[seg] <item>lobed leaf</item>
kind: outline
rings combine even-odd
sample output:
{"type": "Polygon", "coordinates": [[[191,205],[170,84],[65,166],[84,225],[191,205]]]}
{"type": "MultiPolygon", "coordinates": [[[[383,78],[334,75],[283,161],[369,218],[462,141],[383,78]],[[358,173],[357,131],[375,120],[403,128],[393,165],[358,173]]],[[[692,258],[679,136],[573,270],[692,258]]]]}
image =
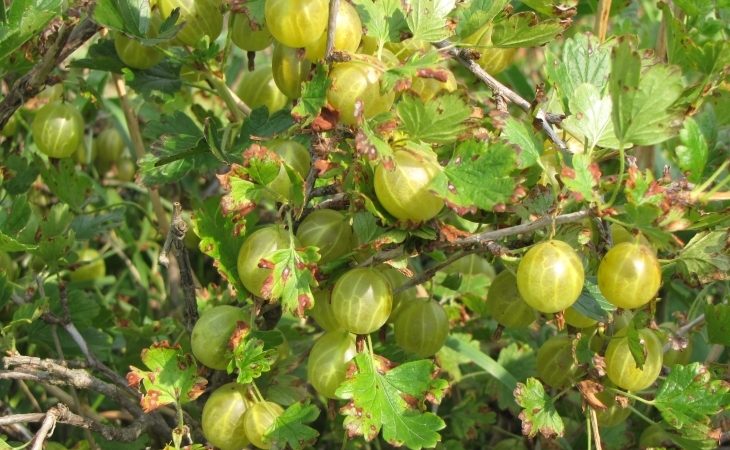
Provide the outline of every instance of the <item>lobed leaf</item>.
{"type": "Polygon", "coordinates": [[[534,437],[539,433],[549,439],[563,436],[564,432],[564,425],[562,419],[556,410],[552,399],[545,391],[540,381],[534,378],[528,378],[525,384],[519,382],[515,389],[514,393],[517,404],[523,408],[518,417],[522,420],[522,433],[530,438],[534,437]]]}

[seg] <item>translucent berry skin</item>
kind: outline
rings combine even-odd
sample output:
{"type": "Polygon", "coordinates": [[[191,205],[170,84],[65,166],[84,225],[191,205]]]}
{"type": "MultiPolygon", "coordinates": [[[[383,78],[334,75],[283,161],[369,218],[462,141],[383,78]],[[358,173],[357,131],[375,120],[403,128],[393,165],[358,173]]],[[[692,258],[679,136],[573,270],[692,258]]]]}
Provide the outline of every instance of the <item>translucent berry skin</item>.
{"type": "Polygon", "coordinates": [[[185,45],[194,46],[207,35],[212,43],[222,31],[223,23],[223,16],[221,12],[221,2],[218,0],[158,0],[158,5],[164,18],[168,18],[175,8],[180,8],[180,16],[178,23],[186,22],[175,38],[185,45]]]}
{"type": "Polygon", "coordinates": [[[492,46],[492,26],[490,24],[483,27],[473,34],[463,39],[463,43],[472,45],[477,52],[481,55],[477,62],[484,70],[491,74],[496,74],[501,72],[507,68],[512,62],[518,48],[498,48],[492,46]]]}
{"type": "Polygon", "coordinates": [[[648,329],[639,330],[640,339],[645,343],[645,361],[642,369],[638,368],[629,349],[628,339],[625,335],[628,329],[624,328],[611,338],[605,356],[606,371],[609,379],[617,386],[631,392],[640,391],[650,386],[657,378],[661,370],[663,359],[663,347],[661,342],[654,332],[648,329]]]}
{"type": "MultiPolygon", "coordinates": [[[[342,1],[339,5],[336,21],[333,50],[349,52],[355,52],[360,44],[362,33],[362,24],[356,9],[350,3],[342,1]]],[[[326,49],[327,29],[325,29],[318,39],[305,46],[306,54],[307,58],[311,61],[316,61],[324,58],[326,49]]]]}
{"type": "Polygon", "coordinates": [[[268,430],[273,424],[278,416],[280,416],[284,411],[282,407],[275,403],[267,401],[262,401],[250,405],[244,414],[244,423],[245,435],[254,446],[263,449],[270,449],[273,445],[264,436],[268,430]]]}
{"type": "MultiPolygon", "coordinates": [[[[388,319],[388,322],[393,323],[403,308],[416,298],[417,294],[417,290],[415,286],[393,295],[393,301],[391,313],[388,319]]],[[[383,265],[376,267],[380,272],[389,282],[393,291],[394,291],[405,283],[409,281],[409,278],[400,271],[389,265],[383,265]]]]}
{"type": "Polygon", "coordinates": [[[491,280],[495,278],[496,274],[492,265],[488,262],[486,258],[482,257],[475,253],[471,253],[458,259],[449,265],[443,271],[450,274],[456,273],[468,276],[469,275],[485,275],[491,280]]]}
{"type": "Polygon", "coordinates": [[[520,262],[517,272],[517,283],[520,294],[526,303],[539,311],[546,313],[553,313],[564,310],[572,305],[580,295],[584,282],[584,270],[580,259],[576,253],[567,243],[557,240],[551,240],[537,244],[531,248],[524,256],[520,262]]]}
{"type": "Polygon", "coordinates": [[[326,28],[329,13],[327,0],[266,0],[264,10],[267,27],[275,39],[289,47],[296,48],[304,47],[319,38],[326,28]]]}
{"type": "Polygon", "coordinates": [[[33,138],[39,150],[50,157],[57,158],[68,158],[76,152],[83,137],[84,121],[78,110],[71,105],[59,102],[52,102],[38,110],[31,126],[33,138]]]}
{"type": "Polygon", "coordinates": [[[638,308],[646,304],[655,297],[661,284],[661,268],[655,255],[651,249],[643,245],[629,242],[624,242],[615,246],[608,251],[601,261],[597,275],[599,289],[609,302],[620,308],[631,309],[638,308]]]}
{"type": "Polygon", "coordinates": [[[390,109],[396,96],[392,90],[382,93],[380,87],[380,78],[384,68],[380,62],[374,59],[366,61],[353,61],[335,64],[329,75],[331,83],[327,93],[327,101],[338,111],[340,122],[349,125],[354,125],[358,122],[355,113],[357,99],[362,102],[363,117],[367,119],[390,109]]]}
{"type": "Polygon", "coordinates": [[[116,128],[111,127],[102,131],[94,140],[93,144],[96,148],[92,151],[96,154],[95,163],[99,164],[108,169],[113,164],[119,160],[126,146],[123,137],[116,128]]]}
{"type": "Polygon", "coordinates": [[[319,263],[326,263],[336,259],[348,253],[352,248],[353,232],[346,216],[342,213],[338,211],[329,209],[320,209],[311,213],[302,221],[297,230],[297,237],[303,246],[318,246],[321,256],[319,263]]]}
{"type": "Polygon", "coordinates": [[[279,90],[273,78],[271,66],[262,65],[253,72],[247,72],[243,77],[236,91],[240,99],[248,106],[253,109],[266,105],[270,115],[284,108],[288,102],[287,96],[279,90]]]}
{"type": "Polygon", "coordinates": [[[221,450],[239,450],[249,445],[249,441],[245,434],[244,423],[244,415],[250,402],[247,397],[246,386],[233,382],[221,386],[210,395],[203,408],[201,424],[204,436],[209,442],[221,450]]]}
{"type": "Polygon", "coordinates": [[[356,354],[355,336],[345,331],[340,330],[327,332],[317,339],[309,355],[307,368],[308,380],[317,392],[327,398],[336,399],[335,391],[346,378],[347,364],[356,354]]]}
{"type": "Polygon", "coordinates": [[[205,311],[196,323],[191,334],[191,345],[193,354],[198,361],[210,368],[217,370],[226,370],[228,361],[225,356],[230,338],[238,322],[247,320],[247,316],[243,309],[229,305],[220,305],[205,311]]]}
{"type": "Polygon", "coordinates": [[[311,62],[304,58],[304,54],[298,49],[288,47],[278,42],[274,47],[272,58],[272,68],[273,78],[279,90],[285,94],[289,99],[295,99],[301,97],[301,89],[303,81],[306,80],[311,68],[311,62]]]}
{"type": "Polygon", "coordinates": [[[123,63],[129,67],[142,70],[150,68],[160,62],[164,57],[164,53],[159,49],[153,46],[147,46],[133,39],[127,37],[121,33],[114,34],[114,47],[119,58],[123,63]]]}
{"type": "Polygon", "coordinates": [[[591,318],[586,316],[579,312],[575,308],[571,307],[566,309],[564,313],[564,318],[566,323],[576,328],[586,328],[594,325],[598,322],[591,318]]]}
{"type": "MultiPolygon", "coordinates": [[[[303,145],[296,141],[288,139],[276,139],[266,144],[266,147],[281,157],[287,165],[291,167],[303,180],[308,174],[311,162],[311,157],[307,148],[303,145]]],[[[281,166],[279,173],[276,178],[268,184],[268,188],[278,195],[280,199],[292,199],[292,194],[291,190],[292,184],[285,166],[281,166]]]]}
{"type": "Polygon", "coordinates": [[[273,38],[265,25],[260,26],[258,29],[254,30],[247,15],[242,13],[232,14],[231,26],[229,30],[231,39],[236,46],[246,51],[259,51],[264,49],[271,45],[273,38]]]}
{"type": "Polygon", "coordinates": [[[388,212],[399,220],[406,220],[414,222],[420,222],[432,219],[440,212],[444,205],[443,200],[430,191],[429,186],[431,182],[442,169],[434,157],[405,150],[399,150],[394,153],[393,157],[394,169],[388,171],[382,164],[377,167],[375,173],[375,192],[379,201],[388,212]]]}
{"type": "Polygon", "coordinates": [[[449,324],[448,317],[443,307],[433,299],[415,299],[400,312],[394,323],[394,333],[396,342],[401,348],[422,358],[430,357],[439,351],[444,344],[449,332],[449,324]]]}
{"type": "Polygon", "coordinates": [[[267,277],[272,273],[272,269],[263,268],[259,267],[259,263],[262,258],[277,250],[287,248],[290,244],[288,232],[279,226],[271,225],[273,226],[267,226],[253,232],[244,242],[239,251],[237,265],[239,276],[243,284],[248,291],[258,296],[262,296],[262,288],[267,277]]]}
{"type": "Polygon", "coordinates": [[[552,337],[542,344],[537,353],[537,372],[540,379],[546,384],[555,388],[560,388],[565,387],[575,382],[580,371],[573,358],[572,343],[570,337],[566,335],[558,335],[552,337]]]}
{"type": "Polygon", "coordinates": [[[326,331],[343,331],[344,329],[335,316],[332,309],[331,296],[331,291],[328,289],[318,291],[314,291],[313,294],[315,302],[314,307],[309,310],[309,314],[317,324],[326,331]]]}
{"type": "Polygon", "coordinates": [[[615,401],[615,394],[606,389],[606,390],[596,394],[596,396],[607,408],[603,410],[597,410],[596,414],[599,424],[606,427],[611,427],[617,425],[627,419],[631,412],[631,408],[627,407],[623,407],[615,401]]]}
{"type": "Polygon", "coordinates": [[[523,328],[528,326],[534,322],[538,316],[537,311],[526,303],[519,292],[515,275],[508,270],[504,270],[495,277],[490,286],[487,297],[486,308],[494,319],[501,325],[507,328],[523,328]]]}
{"type": "Polygon", "coordinates": [[[106,272],[105,262],[101,255],[97,250],[90,248],[85,248],[78,252],[80,266],[75,269],[70,275],[70,279],[75,282],[92,281],[105,276],[106,272]]]}
{"type": "Polygon", "coordinates": [[[355,268],[345,273],[337,280],[332,293],[332,308],[338,322],[349,332],[362,335],[376,331],[386,322],[391,312],[392,304],[392,293],[390,284],[387,280],[377,269],[367,268],[355,268]]]}

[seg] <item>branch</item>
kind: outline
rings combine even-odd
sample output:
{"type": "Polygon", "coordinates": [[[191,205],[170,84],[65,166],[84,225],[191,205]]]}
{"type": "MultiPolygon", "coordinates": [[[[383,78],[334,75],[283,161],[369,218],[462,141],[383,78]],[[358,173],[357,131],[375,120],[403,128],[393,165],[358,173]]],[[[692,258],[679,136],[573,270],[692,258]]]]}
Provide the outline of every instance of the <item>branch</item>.
{"type": "MultiPolygon", "coordinates": [[[[703,325],[705,321],[705,314],[700,314],[696,318],[682,326],[672,333],[674,336],[679,338],[683,337],[692,331],[693,328],[703,325]]],[[[663,350],[665,353],[670,350],[672,345],[671,340],[663,346],[663,350]]]]}
{"type": "Polygon", "coordinates": [[[339,0],[329,0],[329,8],[328,23],[326,44],[325,55],[325,60],[330,62],[334,46],[337,16],[339,8],[339,0]]]}
{"type": "Polygon", "coordinates": [[[560,225],[574,222],[578,222],[593,215],[590,210],[582,210],[581,211],[555,216],[544,216],[532,222],[522,224],[501,229],[487,231],[456,240],[452,242],[447,242],[443,243],[442,247],[454,247],[458,248],[473,245],[488,245],[488,241],[494,241],[509,236],[527,233],[553,225],[560,225]]]}
{"type": "Polygon", "coordinates": [[[0,380],[6,379],[13,380],[26,380],[45,384],[61,386],[69,386],[79,389],[93,391],[110,398],[129,411],[136,417],[145,422],[145,426],[153,427],[156,435],[167,438],[170,434],[170,429],[159,414],[146,415],[138,404],[136,394],[134,399],[130,398],[128,390],[101,380],[91,375],[87,371],[68,367],[71,364],[65,364],[54,360],[20,355],[2,357],[3,367],[7,370],[0,370],[0,380]]]}
{"type": "Polygon", "coordinates": [[[40,93],[45,86],[50,74],[55,66],[59,64],[97,32],[100,27],[88,17],[74,27],[62,26],[58,33],[56,40],[48,49],[41,59],[32,69],[13,84],[8,93],[0,103],[0,129],[2,129],[15,111],[29,99],[40,93]]]}
{"type": "Polygon", "coordinates": [[[0,417],[0,426],[5,426],[14,424],[43,422],[43,425],[35,437],[34,445],[43,442],[49,433],[47,432],[41,436],[41,431],[46,423],[54,422],[51,428],[57,423],[66,424],[96,432],[109,441],[132,442],[138,438],[144,429],[144,421],[138,420],[126,427],[119,428],[102,424],[90,419],[76,414],[70,411],[66,405],[59,403],[51,408],[45,413],[17,414],[0,417]]]}
{"type": "Polygon", "coordinates": [[[194,325],[198,319],[198,314],[195,287],[192,268],[188,256],[187,249],[184,244],[184,240],[187,230],[187,224],[183,218],[182,213],[182,207],[179,202],[175,202],[174,205],[172,224],[167,235],[163,248],[159,256],[159,263],[168,268],[169,260],[168,254],[171,250],[177,261],[185,305],[185,313],[186,327],[190,333],[194,325]]]}
{"type": "MultiPolygon", "coordinates": [[[[471,58],[469,57],[468,53],[460,49],[447,39],[433,44],[437,48],[445,51],[457,60],[490,88],[496,96],[506,99],[513,103],[528,113],[532,113],[532,105],[518,94],[501,83],[488,73],[471,58]]],[[[535,119],[551,140],[556,146],[562,150],[566,150],[567,148],[564,142],[560,139],[552,128],[551,123],[556,123],[556,115],[548,114],[540,108],[535,115],[535,119]]]]}
{"type": "MultiPolygon", "coordinates": [[[[139,125],[137,116],[128,101],[126,93],[126,86],[124,80],[118,75],[114,74],[113,77],[115,88],[118,94],[129,132],[137,160],[141,160],[145,155],[145,149],[139,125]]],[[[151,202],[162,234],[167,234],[169,227],[167,216],[161,202],[157,189],[153,188],[148,189],[151,202]]]]}

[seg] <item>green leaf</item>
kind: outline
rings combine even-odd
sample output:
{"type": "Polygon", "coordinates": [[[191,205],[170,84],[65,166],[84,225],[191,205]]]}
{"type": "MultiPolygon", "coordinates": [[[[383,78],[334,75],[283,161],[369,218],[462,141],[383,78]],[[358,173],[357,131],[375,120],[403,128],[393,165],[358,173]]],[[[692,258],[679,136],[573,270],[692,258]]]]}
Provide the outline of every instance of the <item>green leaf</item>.
{"type": "Polygon", "coordinates": [[[728,231],[700,232],[694,236],[679,254],[678,260],[682,273],[689,278],[698,280],[703,284],[718,280],[727,280],[730,275],[730,252],[727,248],[728,231]]]}
{"type": "Polygon", "coordinates": [[[612,107],[610,96],[602,97],[594,85],[585,83],[578,86],[574,93],[570,96],[569,107],[571,115],[562,121],[563,128],[577,138],[581,143],[585,143],[588,152],[598,145],[602,147],[615,149],[619,147],[619,143],[614,133],[611,113],[612,107]]]}
{"type": "Polygon", "coordinates": [[[179,110],[171,115],[163,115],[158,120],[150,121],[143,129],[143,136],[154,141],[154,155],[148,154],[140,162],[140,172],[144,183],[148,185],[160,184],[171,181],[176,181],[196,167],[214,159],[205,141],[205,137],[202,131],[189,116],[179,110]]]}
{"type": "Polygon", "coordinates": [[[653,145],[664,141],[675,135],[682,116],[681,112],[672,107],[684,92],[681,73],[677,67],[660,64],[653,64],[641,74],[642,62],[633,39],[624,37],[614,51],[609,85],[613,106],[613,124],[617,138],[627,147],[634,145],[653,145]]]}
{"type": "Polygon", "coordinates": [[[707,326],[708,338],[709,342],[726,346],[730,346],[730,305],[720,304],[715,305],[705,305],[705,314],[707,326]]]}
{"type": "Polygon", "coordinates": [[[600,170],[597,164],[593,163],[590,156],[584,153],[573,155],[572,164],[572,169],[565,167],[563,169],[561,178],[566,187],[572,191],[580,195],[582,199],[588,202],[594,202],[598,200],[598,194],[596,191],[600,177],[600,170]]]}
{"type": "Polygon", "coordinates": [[[589,318],[603,322],[607,322],[608,316],[607,312],[612,312],[617,309],[601,293],[596,281],[596,277],[592,276],[585,277],[583,289],[579,297],[572,306],[576,311],[589,318]]]}
{"type": "Polygon", "coordinates": [[[83,68],[104,71],[108,71],[119,74],[123,73],[123,69],[127,67],[119,58],[116,52],[114,45],[113,40],[109,39],[104,39],[98,41],[90,46],[85,58],[74,59],[70,62],[70,66],[76,68],[83,68]]]}
{"type": "Polygon", "coordinates": [[[547,75],[553,86],[557,88],[566,103],[573,95],[579,86],[586,83],[595,86],[598,92],[602,93],[607,83],[611,68],[611,51],[609,45],[601,45],[593,35],[579,34],[566,40],[560,58],[551,51],[546,52],[546,60],[545,67],[547,75]]]}
{"type": "MultiPolygon", "coordinates": [[[[0,23],[0,67],[5,67],[6,60],[10,57],[27,41],[38,34],[52,19],[60,15],[66,6],[62,0],[13,0],[7,12],[7,23],[0,23]]],[[[5,71],[0,69],[0,76],[5,71]]]]}
{"type": "Polygon", "coordinates": [[[545,391],[540,381],[534,378],[528,378],[526,384],[518,383],[514,393],[518,405],[522,407],[522,412],[518,415],[522,422],[522,432],[530,438],[534,437],[539,433],[547,438],[561,437],[564,433],[564,425],[562,419],[556,410],[552,399],[545,391]]]}
{"type": "Polygon", "coordinates": [[[462,39],[468,38],[475,33],[486,24],[492,21],[508,4],[510,0],[472,0],[464,6],[459,8],[456,13],[457,21],[457,35],[462,39]]]}
{"type": "Polygon", "coordinates": [[[436,50],[431,50],[424,54],[417,52],[401,65],[390,67],[384,72],[380,79],[381,85],[381,89],[385,91],[390,91],[395,87],[398,81],[405,79],[409,79],[417,75],[419,70],[428,69],[438,71],[438,64],[441,58],[436,50]]]}
{"type": "Polygon", "coordinates": [[[441,439],[438,430],[445,428],[445,423],[436,415],[430,412],[423,412],[423,402],[428,394],[440,399],[447,384],[444,380],[431,378],[435,367],[431,361],[423,360],[405,363],[390,370],[386,361],[366,353],[360,353],[353,359],[357,371],[339,387],[336,393],[338,397],[351,400],[341,411],[345,415],[344,426],[350,435],[362,435],[368,440],[374,439],[382,428],[383,437],[389,444],[417,449],[434,447],[441,439]],[[413,397],[412,401],[405,401],[407,396],[413,397]]]}
{"type": "Polygon", "coordinates": [[[626,334],[628,347],[638,369],[643,369],[647,354],[647,347],[638,331],[637,319],[635,316],[626,328],[626,334]]]}
{"type": "Polygon", "coordinates": [[[75,216],[70,227],[74,230],[77,239],[90,239],[96,236],[106,233],[110,230],[121,228],[125,223],[125,207],[116,207],[111,212],[82,214],[75,216]]]}
{"type": "Polygon", "coordinates": [[[180,76],[180,63],[166,59],[146,70],[138,70],[130,71],[127,69],[123,70],[127,74],[126,78],[129,86],[139,93],[147,97],[151,97],[156,91],[164,94],[173,95],[180,91],[182,84],[180,76]]]}
{"type": "Polygon", "coordinates": [[[453,336],[449,336],[446,341],[445,345],[464,357],[468,361],[472,362],[484,370],[510,390],[515,389],[518,383],[514,376],[510,373],[501,365],[491,357],[485,354],[476,346],[472,345],[463,338],[458,338],[453,336]]]}
{"type": "Polygon", "coordinates": [[[53,268],[57,268],[61,262],[65,260],[74,242],[74,232],[68,228],[73,218],[68,205],[63,203],[58,203],[52,207],[45,219],[41,223],[35,240],[38,245],[36,249],[32,250],[33,254],[39,257],[48,265],[53,268]]]}
{"type": "MultiPolygon", "coordinates": [[[[293,124],[292,116],[289,111],[283,110],[277,112],[269,116],[268,111],[266,107],[260,107],[253,110],[243,123],[238,137],[234,145],[232,146],[231,151],[240,152],[240,149],[247,149],[254,141],[251,136],[262,138],[270,137],[287,129],[293,124]]],[[[231,154],[228,156],[236,156],[240,161],[240,153],[236,155],[231,154]]]]}
{"type": "Polygon", "coordinates": [[[195,360],[191,354],[184,353],[179,345],[171,346],[168,342],[164,341],[143,350],[141,357],[147,371],[131,366],[127,378],[130,385],[139,388],[143,395],[140,403],[144,411],[148,413],[168,404],[176,404],[180,406],[195,400],[204,392],[207,381],[203,378],[198,376],[195,360]]]}
{"type": "Polygon", "coordinates": [[[428,42],[436,42],[447,38],[450,34],[446,25],[446,17],[453,7],[454,3],[443,0],[413,0],[410,5],[410,9],[406,18],[407,24],[413,35],[413,40],[422,40],[428,42]]]}
{"type": "Polygon", "coordinates": [[[314,299],[310,288],[318,286],[314,274],[317,267],[316,263],[320,257],[317,247],[306,247],[302,249],[295,249],[293,239],[290,248],[276,251],[264,258],[273,264],[273,272],[266,280],[262,289],[265,298],[275,299],[280,298],[285,309],[302,317],[305,310],[311,308],[314,304],[314,299]]]}
{"type": "Polygon", "coordinates": [[[316,406],[309,403],[304,403],[298,402],[289,406],[275,421],[265,435],[266,439],[278,448],[290,447],[295,450],[299,450],[305,448],[310,448],[320,434],[315,429],[307,425],[318,418],[320,411],[316,406]]]}
{"type": "Polygon", "coordinates": [[[0,250],[7,252],[16,252],[33,250],[39,247],[36,245],[25,244],[17,240],[13,237],[6,234],[0,231],[0,250]]]}
{"type": "Polygon", "coordinates": [[[71,158],[64,158],[56,165],[45,166],[40,159],[35,159],[41,170],[41,174],[44,181],[52,192],[63,202],[67,204],[73,209],[78,210],[84,205],[91,190],[93,184],[92,180],[86,173],[77,171],[74,162],[71,158]]]}
{"type": "Polygon", "coordinates": [[[227,372],[230,374],[237,370],[236,380],[239,384],[248,384],[258,378],[264,373],[270,371],[277,358],[278,354],[277,350],[272,348],[266,349],[265,342],[249,333],[240,340],[234,349],[232,358],[227,367],[227,372]]]}
{"type": "Polygon", "coordinates": [[[669,375],[659,388],[653,403],[660,412],[665,421],[678,430],[694,431],[707,435],[711,419],[722,411],[727,411],[730,406],[730,386],[721,380],[712,380],[710,374],[705,367],[698,363],[694,363],[685,366],[674,365],[669,375]]]}
{"type": "Polygon", "coordinates": [[[437,175],[430,186],[452,206],[460,209],[473,210],[477,208],[489,211],[497,204],[506,202],[512,194],[515,186],[515,180],[510,176],[515,167],[515,151],[505,144],[494,144],[487,147],[487,143],[471,140],[459,144],[451,160],[441,173],[437,175]]]}
{"type": "Polygon", "coordinates": [[[471,113],[471,109],[456,95],[449,94],[438,97],[427,103],[414,96],[406,96],[398,103],[397,112],[402,122],[404,129],[412,139],[430,143],[449,143],[458,137],[465,129],[464,123],[471,113]]]}
{"type": "Polygon", "coordinates": [[[565,31],[558,19],[551,19],[540,21],[535,13],[531,12],[522,12],[510,16],[505,20],[495,22],[492,31],[491,40],[493,47],[506,48],[521,48],[539,46],[547,43],[555,39],[557,35],[565,31]]]}
{"type": "Polygon", "coordinates": [[[18,195],[27,192],[30,187],[40,173],[40,166],[34,161],[29,158],[14,154],[4,156],[3,164],[2,187],[11,195],[18,195]]]}
{"type": "Polygon", "coordinates": [[[94,10],[94,20],[101,25],[115,30],[127,32],[128,34],[143,37],[149,28],[151,16],[150,0],[99,0],[94,10]]]}
{"type": "Polygon", "coordinates": [[[320,110],[326,103],[326,96],[327,90],[331,82],[327,77],[327,73],[324,65],[317,65],[315,72],[311,80],[304,82],[302,86],[302,94],[296,106],[292,109],[291,113],[294,117],[305,118],[305,124],[310,122],[319,114],[320,110]]]}
{"type": "Polygon", "coordinates": [[[386,42],[400,42],[400,31],[406,27],[404,11],[399,0],[382,0],[378,1],[370,0],[355,0],[354,4],[362,21],[364,28],[367,29],[367,35],[376,39],[380,50],[386,42]]]}
{"type": "Polygon", "coordinates": [[[195,234],[200,238],[199,249],[213,259],[213,265],[224,279],[240,293],[247,292],[240,280],[237,268],[238,252],[244,240],[242,230],[245,226],[245,222],[241,223],[236,223],[222,214],[219,201],[216,197],[210,197],[194,212],[192,222],[195,234]]]}
{"type": "Polygon", "coordinates": [[[698,124],[691,116],[685,119],[684,126],[679,133],[679,137],[682,144],[675,147],[675,150],[680,168],[687,173],[688,180],[694,183],[698,183],[703,179],[702,176],[709,157],[709,151],[708,144],[698,124]]]}
{"type": "Polygon", "coordinates": [[[541,141],[537,134],[528,124],[523,121],[517,120],[510,115],[507,120],[503,130],[503,136],[506,140],[520,149],[519,158],[519,168],[522,169],[530,167],[538,163],[541,155],[543,146],[541,141]]]}

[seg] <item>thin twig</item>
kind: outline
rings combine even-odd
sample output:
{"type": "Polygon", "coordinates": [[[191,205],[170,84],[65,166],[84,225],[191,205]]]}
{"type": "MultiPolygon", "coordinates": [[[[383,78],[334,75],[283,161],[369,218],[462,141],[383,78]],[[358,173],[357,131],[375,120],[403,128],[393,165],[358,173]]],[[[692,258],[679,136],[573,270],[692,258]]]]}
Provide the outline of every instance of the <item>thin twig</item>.
{"type": "Polygon", "coordinates": [[[597,36],[600,43],[603,43],[605,40],[608,28],[609,19],[612,0],[599,0],[595,23],[595,33],[597,36]]]}
{"type": "Polygon", "coordinates": [[[553,225],[559,225],[568,223],[579,222],[591,216],[591,211],[587,210],[580,211],[556,216],[544,216],[532,222],[522,224],[501,229],[487,231],[456,240],[452,242],[445,242],[443,247],[456,248],[474,245],[484,245],[490,241],[495,241],[510,236],[527,233],[553,225]]]}
{"type": "MultiPolygon", "coordinates": [[[[672,334],[677,337],[683,337],[693,330],[695,327],[700,326],[705,323],[705,314],[701,314],[686,324],[680,327],[674,332],[672,334]]],[[[669,342],[664,345],[663,350],[665,353],[671,349],[671,342],[669,342]]]]}
{"type": "MultiPolygon", "coordinates": [[[[528,113],[532,113],[533,108],[530,102],[523,98],[518,94],[501,83],[497,80],[460,49],[447,39],[433,44],[436,47],[446,52],[457,60],[492,90],[495,96],[503,98],[513,103],[528,113]]],[[[553,129],[550,123],[555,123],[556,119],[555,115],[548,115],[544,110],[540,109],[535,113],[535,119],[554,144],[563,151],[567,148],[565,143],[559,137],[553,129]]]]}
{"type": "Polygon", "coordinates": [[[42,91],[54,67],[61,62],[83,44],[98,31],[99,27],[92,19],[85,19],[74,27],[61,27],[55,42],[48,49],[39,62],[27,73],[15,82],[0,103],[0,129],[3,128],[14,112],[28,100],[42,91]]]}
{"type": "Polygon", "coordinates": [[[450,255],[445,260],[426,269],[393,290],[394,295],[425,282],[431,279],[437,272],[442,270],[453,263],[457,260],[472,253],[477,253],[477,248],[468,250],[456,252],[450,255]]]}
{"type": "Polygon", "coordinates": [[[326,44],[325,55],[325,60],[330,61],[331,56],[334,49],[336,26],[337,16],[339,8],[339,0],[329,0],[329,10],[328,23],[326,44]]]}
{"type": "Polygon", "coordinates": [[[93,376],[83,369],[70,368],[78,365],[73,362],[60,362],[53,360],[21,355],[2,357],[4,370],[0,370],[0,379],[33,381],[39,383],[61,386],[69,386],[83,390],[89,390],[103,395],[115,401],[134,416],[146,421],[147,426],[152,426],[156,435],[163,436],[166,440],[170,435],[170,429],[160,415],[156,413],[150,414],[145,414],[136,400],[139,394],[134,395],[134,399],[130,397],[129,388],[114,385],[101,380],[93,376]]]}
{"type": "MultiPolygon", "coordinates": [[[[127,99],[126,86],[124,80],[119,75],[113,74],[114,83],[125,117],[137,160],[141,160],[145,155],[144,143],[139,126],[138,119],[127,99]]],[[[162,234],[167,235],[169,228],[169,223],[158,192],[156,188],[150,187],[148,191],[153,208],[162,234]]]]}
{"type": "MultiPolygon", "coordinates": [[[[126,427],[118,428],[102,424],[90,419],[76,414],[70,411],[67,406],[60,403],[49,409],[47,413],[16,414],[0,417],[0,426],[23,423],[31,423],[42,422],[45,424],[47,420],[52,420],[54,424],[58,423],[71,425],[77,427],[98,433],[106,439],[110,441],[130,442],[136,440],[141,434],[144,429],[145,424],[143,420],[138,420],[126,427]]],[[[40,435],[39,430],[34,442],[38,442],[40,435]]],[[[46,433],[43,437],[45,439],[50,433],[46,433]]]]}
{"type": "Polygon", "coordinates": [[[45,414],[40,428],[32,440],[31,450],[42,450],[46,439],[50,435],[52,435],[55,429],[56,422],[61,415],[68,411],[68,408],[64,405],[59,404],[58,406],[52,408],[45,414]]]}
{"type": "Polygon", "coordinates": [[[188,256],[187,249],[184,244],[184,240],[187,230],[187,225],[182,214],[182,207],[179,202],[175,202],[173,206],[173,214],[172,223],[162,250],[158,259],[163,266],[168,267],[169,263],[169,256],[170,251],[176,258],[185,305],[185,313],[186,327],[190,333],[198,318],[197,303],[196,299],[195,284],[193,276],[193,271],[188,256]]]}

